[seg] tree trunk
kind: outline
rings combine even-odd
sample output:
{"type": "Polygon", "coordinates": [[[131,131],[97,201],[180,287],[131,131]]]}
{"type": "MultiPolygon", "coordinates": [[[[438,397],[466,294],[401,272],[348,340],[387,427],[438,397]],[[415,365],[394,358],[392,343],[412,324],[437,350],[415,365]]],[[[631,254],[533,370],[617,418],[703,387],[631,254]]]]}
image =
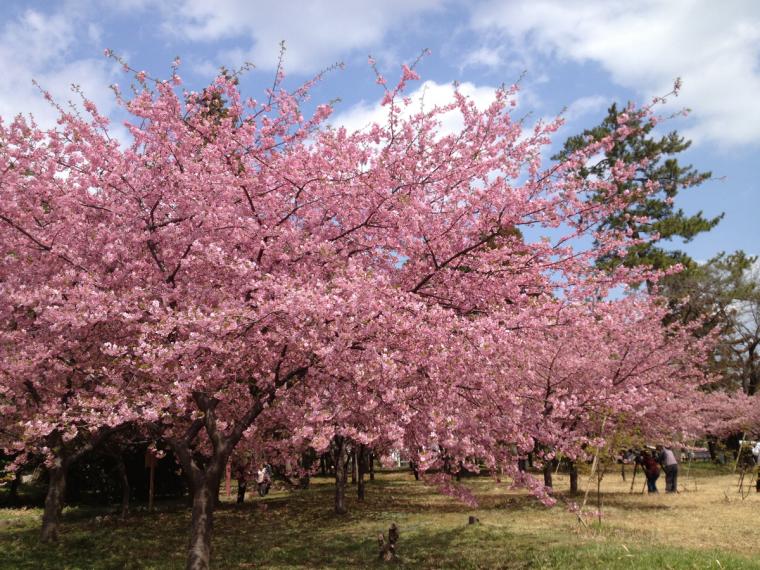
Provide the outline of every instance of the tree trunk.
{"type": "Polygon", "coordinates": [[[365,498],[365,475],[368,465],[368,451],[365,445],[361,444],[358,449],[357,465],[358,475],[357,496],[358,500],[363,502],[365,498]]]}
{"type": "Polygon", "coordinates": [[[349,457],[348,456],[348,447],[346,439],[341,436],[336,436],[333,446],[333,456],[335,467],[335,510],[336,514],[347,514],[346,497],[345,493],[348,476],[349,457]]]}
{"type": "Polygon", "coordinates": [[[323,476],[327,476],[327,464],[325,454],[321,454],[320,457],[320,474],[323,476]]]}
{"type": "Polygon", "coordinates": [[[543,471],[544,486],[552,488],[553,486],[553,479],[552,475],[554,462],[551,460],[544,462],[543,471]]]}
{"type": "Polygon", "coordinates": [[[116,427],[100,428],[87,440],[78,442],[78,447],[73,444],[66,449],[59,433],[55,431],[48,436],[52,447],[60,447],[61,450],[52,467],[48,469],[49,483],[45,501],[40,538],[41,542],[57,542],[61,515],[65,500],[67,474],[70,466],[85,454],[99,447],[107,437],[126,427],[130,424],[123,424],[116,427]]]}
{"type": "Polygon", "coordinates": [[[232,450],[239,439],[236,434],[235,438],[220,442],[219,446],[208,459],[205,466],[199,466],[191,456],[191,449],[187,441],[169,440],[182,465],[186,480],[191,491],[191,504],[192,510],[190,536],[186,566],[186,570],[209,570],[213,524],[213,514],[219,500],[220,485],[232,450]]]}
{"type": "Polygon", "coordinates": [[[152,457],[149,466],[149,478],[148,501],[148,509],[151,513],[154,509],[155,489],[155,466],[156,460],[152,457]]]}
{"type": "MultiPolygon", "coordinates": [[[[165,437],[165,441],[171,446],[181,466],[192,493],[192,506],[191,529],[186,568],[190,570],[208,570],[210,562],[213,514],[218,498],[221,479],[231,455],[246,429],[250,427],[264,408],[274,400],[274,389],[266,399],[259,399],[246,411],[242,418],[234,422],[228,434],[223,433],[218,427],[216,409],[219,401],[202,392],[193,392],[192,396],[203,417],[193,421],[182,437],[165,437]],[[194,442],[203,429],[211,442],[211,455],[203,461],[197,461],[194,442]]],[[[293,378],[292,374],[305,374],[307,368],[297,370],[286,376],[288,380],[293,378]]],[[[159,435],[162,431],[160,426],[149,425],[150,429],[159,435]]]]}
{"type": "Polygon", "coordinates": [[[64,504],[68,463],[64,461],[54,467],[49,469],[49,483],[44,506],[44,511],[42,520],[41,541],[47,543],[57,541],[61,514],[64,504]]]}
{"type": "Polygon", "coordinates": [[[20,485],[21,479],[21,470],[15,470],[14,477],[10,485],[8,499],[8,505],[12,507],[17,506],[20,501],[18,491],[20,485]]]}
{"type": "Polygon", "coordinates": [[[237,504],[243,504],[244,502],[247,485],[247,480],[239,476],[238,475],[237,482],[237,501],[236,499],[237,504]]]}
{"type": "Polygon", "coordinates": [[[212,528],[213,530],[213,512],[218,496],[220,480],[218,476],[206,476],[193,489],[191,533],[186,570],[208,570],[210,562],[212,528]]]}
{"type": "Polygon", "coordinates": [[[345,494],[347,474],[347,469],[342,469],[338,467],[335,474],[336,483],[335,498],[335,510],[336,514],[346,514],[347,512],[346,499],[345,494]]]}
{"type": "Polygon", "coordinates": [[[316,453],[313,448],[309,448],[302,453],[300,463],[302,470],[301,474],[299,477],[299,488],[303,490],[308,489],[310,485],[310,475],[313,466],[317,458],[316,453]]]}
{"type": "Polygon", "coordinates": [[[578,494],[578,472],[577,467],[575,462],[572,462],[569,467],[570,487],[570,494],[578,494]]]}
{"type": "Polygon", "coordinates": [[[351,459],[351,483],[356,485],[357,481],[357,460],[356,449],[350,453],[351,459]]]}
{"type": "Polygon", "coordinates": [[[374,452],[370,451],[369,458],[369,469],[370,481],[374,481],[375,479],[374,459],[375,457],[374,452]]]}
{"type": "Polygon", "coordinates": [[[413,474],[416,481],[420,481],[420,473],[416,462],[410,460],[409,464],[413,474]]]}
{"type": "Polygon", "coordinates": [[[126,519],[129,513],[130,493],[130,487],[125,462],[122,454],[118,453],[116,457],[117,464],[117,468],[122,487],[121,519],[126,519]]]}
{"type": "Polygon", "coordinates": [[[717,453],[717,443],[715,438],[709,435],[707,439],[708,448],[710,455],[711,461],[716,464],[718,460],[717,453]]]}

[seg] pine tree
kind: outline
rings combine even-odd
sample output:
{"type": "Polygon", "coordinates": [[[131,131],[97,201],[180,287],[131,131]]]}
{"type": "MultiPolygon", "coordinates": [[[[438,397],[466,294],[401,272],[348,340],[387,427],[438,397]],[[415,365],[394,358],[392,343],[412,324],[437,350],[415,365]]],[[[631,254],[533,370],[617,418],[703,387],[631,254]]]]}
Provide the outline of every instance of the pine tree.
{"type": "MultiPolygon", "coordinates": [[[[618,141],[607,151],[602,159],[582,172],[583,176],[607,177],[611,168],[619,161],[628,164],[645,162],[631,181],[618,183],[620,193],[627,192],[631,199],[624,209],[606,219],[605,227],[622,230],[629,229],[635,238],[650,238],[657,234],[657,239],[630,248],[625,256],[607,256],[600,261],[603,266],[614,267],[623,264],[630,267],[646,264],[659,269],[682,263],[687,269],[694,266],[694,260],[682,251],[666,249],[659,243],[679,238],[685,243],[701,233],[711,230],[722,218],[723,214],[708,219],[700,212],[691,216],[674,207],[673,200],[681,190],[698,186],[711,178],[711,172],[700,172],[690,165],[682,166],[676,156],[690,147],[691,143],[675,131],[658,138],[651,133],[655,126],[648,122],[635,121],[628,125],[638,130],[637,134],[618,141]],[[644,191],[644,185],[651,181],[658,183],[659,191],[654,194],[644,191]]],[[[608,114],[599,125],[569,138],[560,152],[552,159],[563,160],[573,152],[607,136],[619,127],[618,118],[628,110],[620,110],[614,103],[608,110],[608,114]]],[[[591,200],[600,200],[601,196],[592,196],[591,200]]]]}
{"type": "MultiPolygon", "coordinates": [[[[721,253],[704,263],[698,263],[683,251],[664,247],[665,243],[678,237],[685,244],[701,233],[709,231],[719,223],[724,214],[705,219],[702,211],[690,216],[673,206],[673,202],[679,191],[698,186],[712,178],[710,172],[700,172],[692,166],[679,164],[677,156],[692,144],[674,130],[659,138],[652,135],[654,124],[634,120],[630,125],[638,133],[616,142],[605,154],[603,158],[581,172],[584,177],[609,177],[610,170],[618,162],[640,165],[632,181],[617,183],[620,192],[630,196],[627,207],[607,217],[603,227],[631,231],[634,238],[650,238],[657,233],[656,239],[629,248],[624,256],[606,256],[598,261],[605,267],[650,265],[661,270],[680,262],[686,269],[663,279],[658,290],[667,298],[670,311],[665,323],[702,321],[702,326],[694,332],[699,337],[717,331],[718,338],[709,364],[718,381],[710,388],[739,389],[750,395],[760,390],[760,368],[757,355],[760,350],[760,283],[752,271],[757,258],[740,251],[729,254],[721,253]],[[654,194],[645,192],[645,185],[651,182],[658,183],[659,191],[654,194]]],[[[620,126],[619,117],[624,113],[631,116],[627,109],[621,110],[613,103],[601,124],[568,139],[563,148],[553,159],[562,161],[573,152],[612,133],[620,126]]],[[[589,200],[602,200],[600,195],[592,195],[589,200]]]]}

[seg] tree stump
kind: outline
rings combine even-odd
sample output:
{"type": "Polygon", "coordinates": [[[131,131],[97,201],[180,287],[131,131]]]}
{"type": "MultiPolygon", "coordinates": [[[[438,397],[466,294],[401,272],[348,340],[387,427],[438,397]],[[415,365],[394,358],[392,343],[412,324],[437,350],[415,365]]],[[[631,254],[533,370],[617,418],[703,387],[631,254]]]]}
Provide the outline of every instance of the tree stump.
{"type": "Polygon", "coordinates": [[[388,540],[386,541],[383,533],[378,533],[379,560],[387,561],[392,561],[397,559],[396,551],[396,547],[399,537],[399,532],[396,524],[392,523],[388,531],[388,540]]]}

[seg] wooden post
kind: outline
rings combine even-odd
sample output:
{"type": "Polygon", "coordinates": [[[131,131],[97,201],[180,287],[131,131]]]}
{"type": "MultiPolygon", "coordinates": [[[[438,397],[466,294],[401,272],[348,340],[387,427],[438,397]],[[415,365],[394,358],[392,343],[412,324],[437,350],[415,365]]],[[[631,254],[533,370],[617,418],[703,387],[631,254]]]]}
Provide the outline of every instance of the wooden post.
{"type": "Polygon", "coordinates": [[[639,465],[638,463],[635,463],[634,466],[633,474],[629,493],[633,493],[635,480],[639,465]]]}
{"type": "Polygon", "coordinates": [[[739,448],[734,466],[733,471],[735,474],[738,465],[741,454],[742,448],[742,443],[741,443],[744,439],[746,435],[746,432],[743,432],[740,440],[739,441],[739,448]]]}
{"type": "MultiPolygon", "coordinates": [[[[583,519],[583,509],[585,508],[591,487],[592,478],[597,472],[599,461],[600,448],[596,448],[591,468],[587,482],[583,501],[576,514],[579,521],[587,528],[588,526],[583,519]]],[[[601,425],[600,436],[603,436],[608,414],[605,414],[601,425]]]]}

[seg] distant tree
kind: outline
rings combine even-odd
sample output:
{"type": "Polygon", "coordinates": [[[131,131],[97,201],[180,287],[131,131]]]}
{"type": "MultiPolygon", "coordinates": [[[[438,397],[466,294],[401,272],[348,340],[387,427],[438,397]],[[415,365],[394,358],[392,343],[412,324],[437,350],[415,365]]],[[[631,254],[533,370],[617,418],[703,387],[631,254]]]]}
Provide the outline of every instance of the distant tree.
{"type": "Polygon", "coordinates": [[[702,319],[702,325],[698,330],[698,335],[703,336],[711,332],[718,335],[719,340],[715,345],[712,365],[719,378],[719,386],[731,391],[740,389],[749,396],[757,393],[760,388],[760,280],[754,268],[757,259],[740,251],[732,254],[721,253],[704,264],[694,266],[687,272],[670,276],[663,281],[662,291],[669,300],[671,315],[668,319],[686,322],[702,319]]]}

